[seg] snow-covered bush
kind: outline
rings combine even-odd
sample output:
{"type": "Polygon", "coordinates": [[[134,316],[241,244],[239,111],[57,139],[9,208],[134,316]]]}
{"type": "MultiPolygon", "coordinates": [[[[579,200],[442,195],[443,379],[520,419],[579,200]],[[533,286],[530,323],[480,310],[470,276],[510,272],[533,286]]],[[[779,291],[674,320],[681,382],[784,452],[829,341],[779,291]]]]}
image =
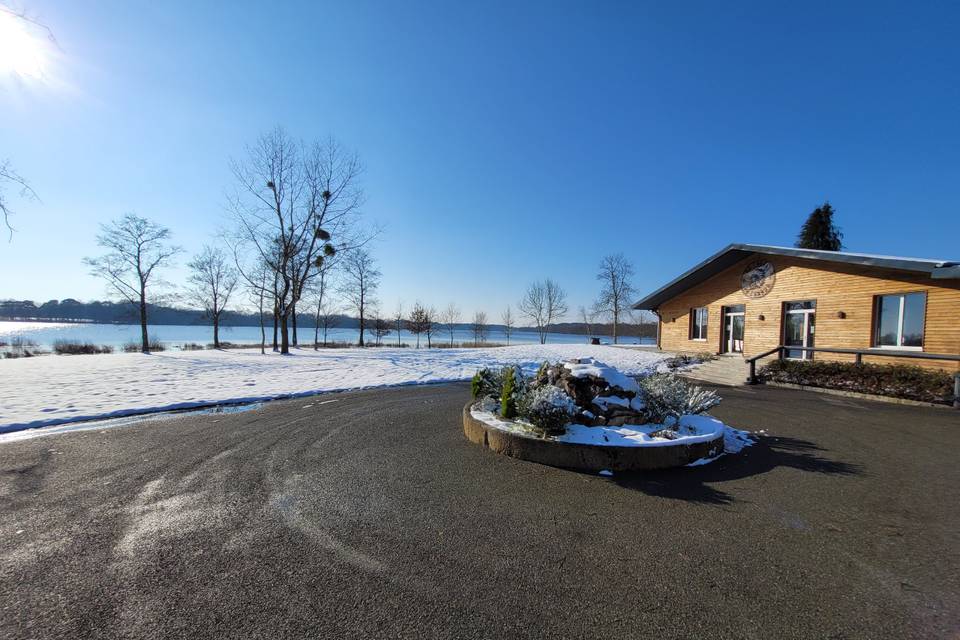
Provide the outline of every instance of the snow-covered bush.
{"type": "Polygon", "coordinates": [[[651,422],[663,424],[674,429],[678,428],[680,416],[703,413],[719,404],[721,400],[716,393],[691,384],[679,377],[671,374],[656,374],[640,380],[648,415],[651,422]],[[669,417],[673,419],[672,423],[668,424],[669,417]]]}
{"type": "Polygon", "coordinates": [[[478,370],[471,380],[471,390],[473,399],[477,400],[487,396],[499,399],[502,391],[502,381],[501,372],[487,368],[483,368],[478,370]]]}
{"type": "Polygon", "coordinates": [[[540,386],[529,390],[519,398],[517,409],[520,417],[541,431],[545,435],[559,435],[564,433],[567,425],[577,413],[577,407],[573,400],[562,390],[553,386],[540,386]]]}
{"type": "Polygon", "coordinates": [[[679,354],[671,357],[664,361],[667,368],[671,371],[714,360],[718,357],[713,354],[708,352],[702,352],[694,354],[679,354]]]}

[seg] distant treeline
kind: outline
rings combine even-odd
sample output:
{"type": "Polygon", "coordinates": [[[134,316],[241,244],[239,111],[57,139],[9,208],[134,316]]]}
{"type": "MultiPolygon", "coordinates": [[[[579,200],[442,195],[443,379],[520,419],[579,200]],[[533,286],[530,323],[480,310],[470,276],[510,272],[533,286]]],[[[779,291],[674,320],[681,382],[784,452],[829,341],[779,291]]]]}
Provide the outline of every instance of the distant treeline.
{"type": "MultiPolygon", "coordinates": [[[[0,300],[0,320],[15,321],[83,322],[110,324],[137,324],[139,320],[138,309],[132,304],[107,301],[84,302],[69,298],[61,300],[50,300],[39,305],[29,300],[0,300]]],[[[211,322],[202,310],[179,308],[161,305],[148,305],[148,313],[151,325],[207,325],[211,322]]],[[[600,323],[591,324],[589,332],[586,323],[570,323],[550,324],[549,332],[582,335],[609,336],[612,332],[612,325],[600,323]]],[[[259,326],[258,314],[233,311],[224,311],[221,321],[222,326],[259,326]]],[[[642,324],[620,324],[620,335],[627,337],[656,337],[656,326],[650,318],[642,324]]],[[[336,327],[349,328],[359,328],[359,319],[343,315],[337,317],[336,327]]],[[[314,327],[314,317],[309,314],[298,314],[298,327],[314,327]]],[[[490,324],[490,330],[502,332],[502,325],[490,324]]],[[[458,323],[456,327],[468,330],[472,326],[468,323],[458,323]]],[[[513,330],[530,331],[535,329],[523,327],[513,330]]]]}
{"type": "MultiPolygon", "coordinates": [[[[135,305],[123,302],[101,301],[83,302],[69,298],[62,300],[51,300],[38,305],[30,300],[0,300],[0,320],[67,322],[85,322],[109,324],[139,324],[139,312],[135,305]]],[[[148,317],[151,325],[210,325],[210,320],[203,310],[172,307],[163,305],[148,304],[148,317]]],[[[221,326],[259,326],[260,321],[256,313],[249,313],[226,310],[221,317],[221,326]]],[[[357,328],[358,320],[345,316],[339,316],[337,327],[357,328]]],[[[297,314],[300,326],[314,326],[313,318],[308,314],[297,314]]],[[[267,324],[273,320],[268,317],[267,324]]]]}

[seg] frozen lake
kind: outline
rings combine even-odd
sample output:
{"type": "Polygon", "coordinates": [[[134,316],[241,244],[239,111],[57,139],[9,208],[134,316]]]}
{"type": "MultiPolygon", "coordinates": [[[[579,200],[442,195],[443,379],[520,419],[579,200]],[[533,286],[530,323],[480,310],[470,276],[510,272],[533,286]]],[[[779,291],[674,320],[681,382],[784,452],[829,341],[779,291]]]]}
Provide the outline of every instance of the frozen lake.
{"type": "MultiPolygon", "coordinates": [[[[0,321],[0,341],[9,342],[18,336],[31,341],[49,350],[56,340],[71,340],[111,346],[117,348],[129,342],[137,342],[140,338],[140,325],[129,324],[61,323],[0,321]]],[[[149,327],[150,339],[157,339],[171,347],[187,343],[206,344],[212,342],[212,327],[205,325],[153,325],[149,327]]],[[[244,344],[258,344],[260,340],[260,328],[253,326],[220,326],[220,341],[244,344]]],[[[328,341],[357,343],[359,330],[348,328],[334,328],[328,332],[328,341]]],[[[552,344],[582,344],[588,342],[588,336],[575,334],[549,333],[547,341],[552,344]]],[[[539,340],[536,332],[514,330],[511,335],[510,344],[537,344],[539,340]]],[[[313,327],[301,328],[297,331],[300,345],[312,345],[314,337],[313,327]]],[[[490,328],[486,341],[494,343],[506,343],[506,337],[501,329],[490,328]]],[[[473,333],[466,329],[459,329],[454,332],[454,342],[473,342],[473,333]]],[[[434,334],[433,341],[439,343],[450,342],[450,331],[442,330],[434,334]]],[[[417,337],[404,331],[400,337],[401,342],[413,346],[417,337]]],[[[620,344],[640,344],[640,339],[635,337],[621,337],[620,344]]],[[[386,345],[397,345],[397,334],[393,332],[383,340],[386,345]]],[[[272,327],[267,326],[268,344],[272,338],[272,327]]],[[[365,338],[370,341],[374,336],[369,332],[365,332],[365,338]]],[[[421,345],[426,345],[426,336],[421,335],[421,345]]],[[[610,338],[601,336],[601,341],[610,342],[610,338]]],[[[647,339],[642,344],[653,344],[653,340],[647,339]]]]}

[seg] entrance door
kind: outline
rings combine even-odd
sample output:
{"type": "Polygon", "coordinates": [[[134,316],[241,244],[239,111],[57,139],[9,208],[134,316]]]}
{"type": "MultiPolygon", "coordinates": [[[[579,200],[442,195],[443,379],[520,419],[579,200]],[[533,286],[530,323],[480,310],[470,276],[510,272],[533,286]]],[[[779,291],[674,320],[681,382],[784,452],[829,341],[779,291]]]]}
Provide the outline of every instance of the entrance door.
{"type": "Polygon", "coordinates": [[[743,353],[745,310],[744,305],[732,305],[734,306],[724,307],[723,312],[724,319],[723,324],[723,342],[721,346],[722,353],[743,353]]]}
{"type": "MultiPolygon", "coordinates": [[[[798,302],[787,302],[784,306],[784,346],[789,347],[814,347],[816,301],[800,301],[798,302]]],[[[786,358],[806,360],[814,358],[812,352],[788,348],[785,353],[786,358]]]]}

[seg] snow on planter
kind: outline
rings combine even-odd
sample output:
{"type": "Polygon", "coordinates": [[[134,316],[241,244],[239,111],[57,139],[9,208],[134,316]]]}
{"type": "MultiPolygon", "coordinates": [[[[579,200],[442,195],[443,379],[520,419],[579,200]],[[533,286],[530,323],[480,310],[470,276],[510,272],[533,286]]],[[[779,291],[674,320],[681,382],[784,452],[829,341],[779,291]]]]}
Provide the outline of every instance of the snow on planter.
{"type": "MultiPolygon", "coordinates": [[[[620,447],[652,447],[691,444],[715,440],[724,436],[726,425],[717,419],[707,416],[690,415],[682,418],[677,437],[672,439],[651,434],[664,431],[664,425],[658,424],[612,426],[589,426],[572,423],[566,426],[566,433],[549,438],[555,442],[620,447]]],[[[500,417],[488,408],[476,406],[470,408],[472,417],[496,429],[526,437],[544,439],[533,426],[522,421],[507,420],[500,417]]]]}
{"type": "Polygon", "coordinates": [[[468,438],[506,455],[558,466],[597,471],[603,469],[627,470],[660,468],[713,460],[725,452],[725,441],[730,441],[730,450],[738,450],[753,443],[748,434],[728,427],[715,418],[699,414],[720,402],[719,397],[673,376],[662,374],[644,379],[642,383],[593,358],[584,358],[541,367],[534,378],[516,382],[516,370],[511,368],[498,372],[484,369],[478,372],[474,387],[477,397],[464,410],[464,429],[468,438]],[[564,405],[565,425],[553,415],[550,425],[542,420],[541,398],[546,396],[563,398],[563,403],[553,402],[552,406],[564,405]],[[499,396],[506,386],[497,382],[510,379],[509,394],[514,399],[518,415],[512,419],[503,418],[499,396]]]}

